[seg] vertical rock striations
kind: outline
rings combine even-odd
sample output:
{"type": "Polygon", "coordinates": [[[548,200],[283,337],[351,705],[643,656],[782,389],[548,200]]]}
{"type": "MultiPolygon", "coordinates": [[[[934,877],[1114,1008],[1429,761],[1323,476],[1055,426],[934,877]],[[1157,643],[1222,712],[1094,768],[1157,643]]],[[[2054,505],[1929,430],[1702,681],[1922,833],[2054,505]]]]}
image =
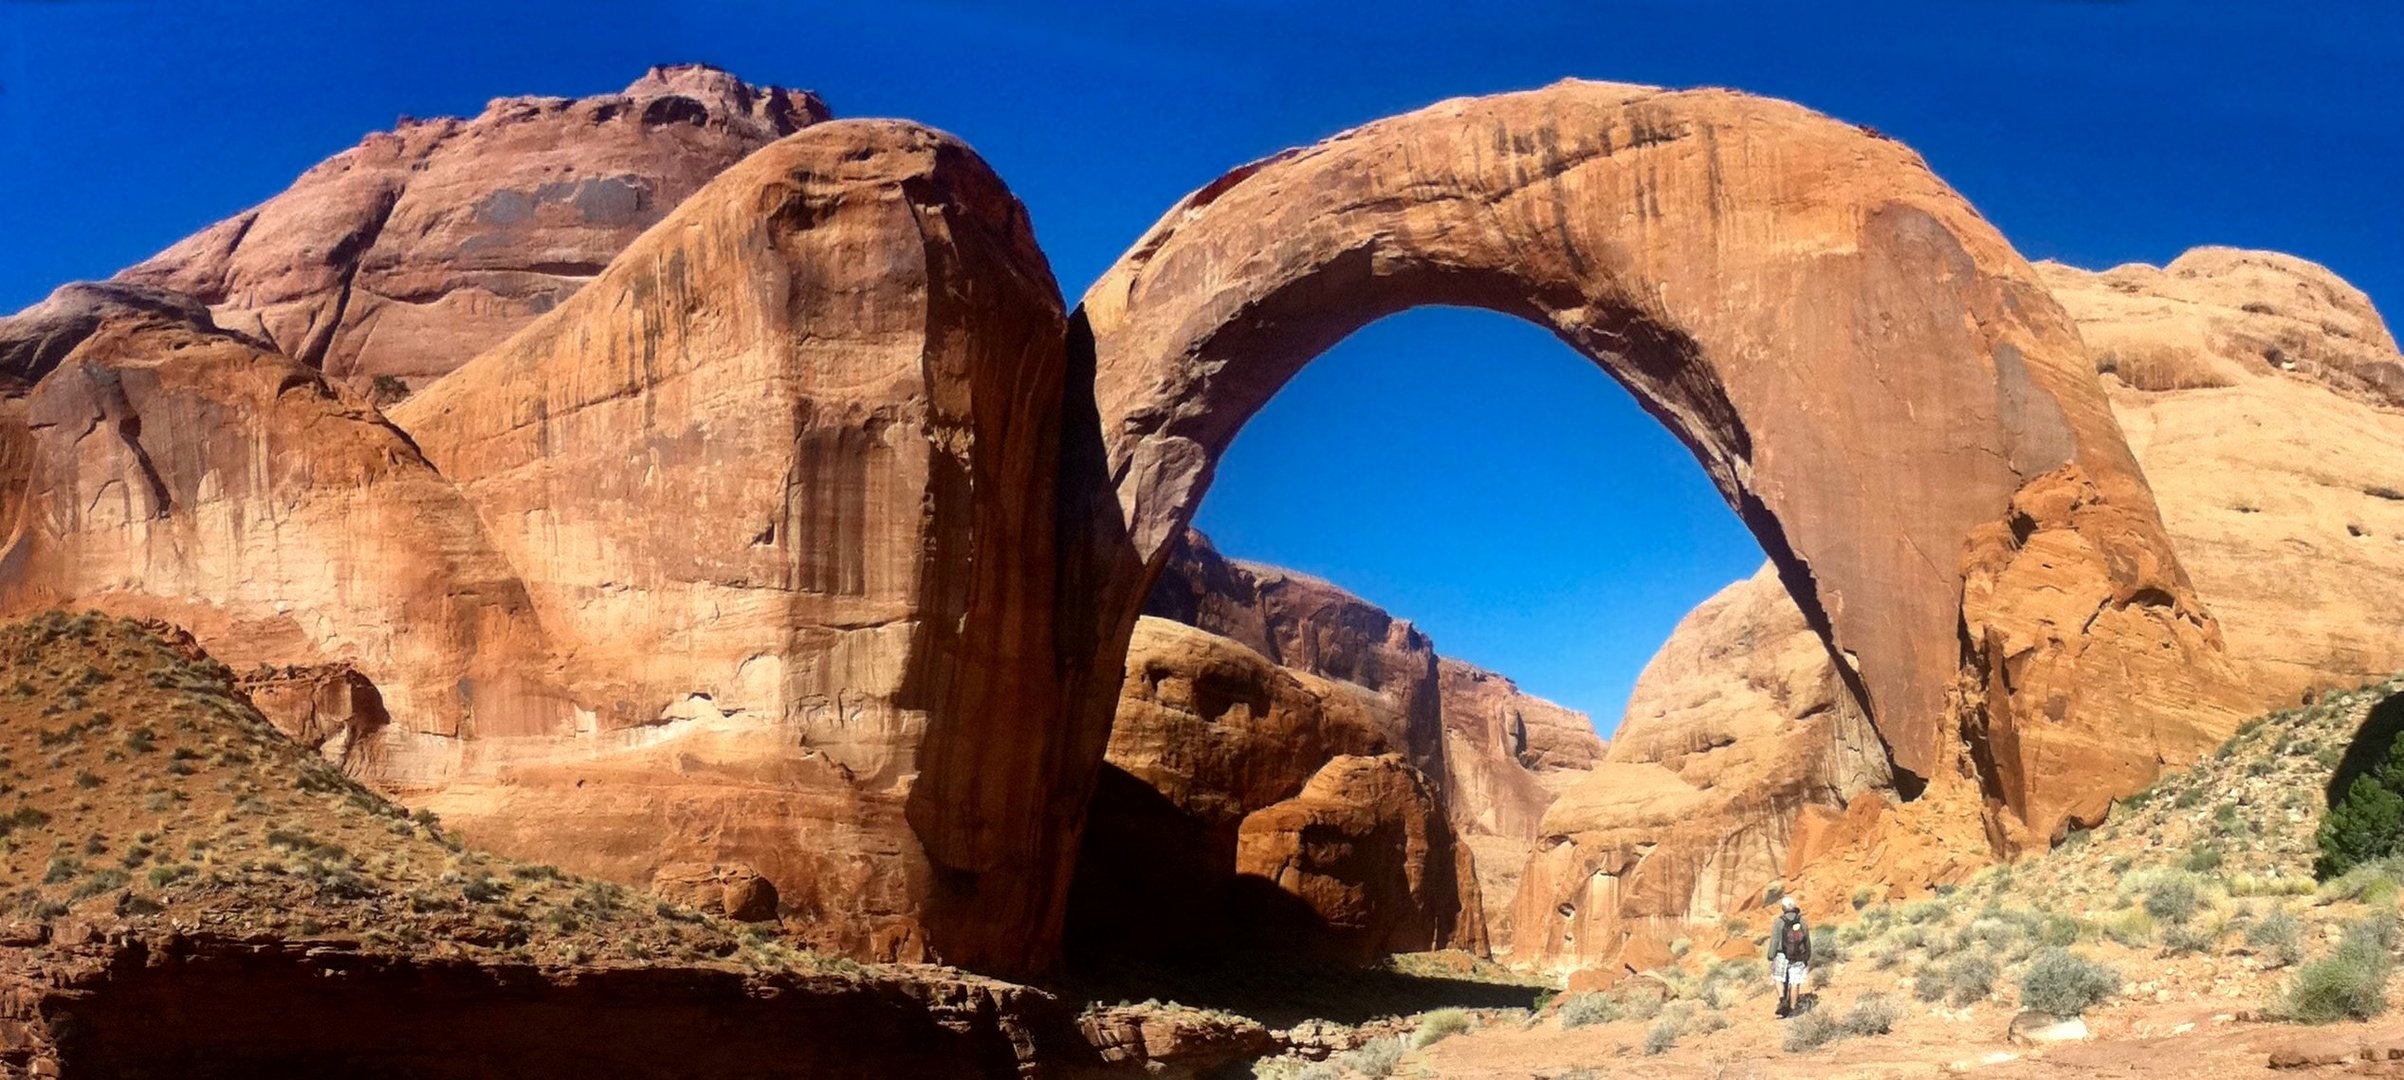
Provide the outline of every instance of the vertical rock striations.
{"type": "Polygon", "coordinates": [[[903,122],[821,123],[754,154],[684,203],[556,311],[403,404],[394,415],[483,516],[547,619],[578,711],[564,726],[534,718],[470,747],[471,767],[428,801],[480,841],[622,880],[645,880],[669,863],[739,863],[773,881],[791,925],[819,943],[854,953],[1020,968],[1053,950],[1076,810],[1057,798],[1073,758],[1058,743],[1050,484],[1057,441],[1063,307],[1021,206],[975,155],[951,137],[903,122]]]}

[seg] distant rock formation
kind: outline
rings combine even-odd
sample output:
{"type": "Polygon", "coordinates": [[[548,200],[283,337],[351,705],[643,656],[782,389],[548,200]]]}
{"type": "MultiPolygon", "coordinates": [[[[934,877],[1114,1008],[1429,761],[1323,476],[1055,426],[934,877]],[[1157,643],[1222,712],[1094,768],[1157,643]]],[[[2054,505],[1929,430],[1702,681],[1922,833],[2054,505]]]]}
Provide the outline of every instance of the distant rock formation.
{"type": "Polygon", "coordinates": [[[474,119],[405,120],[305,172],[282,194],[194,235],[118,275],[122,281],[177,290],[210,305],[219,325],[242,332],[364,394],[384,378],[383,393],[423,385],[506,338],[592,280],[633,239],[724,169],[771,141],[829,117],[825,105],[808,92],[751,86],[716,68],[684,65],[654,68],[620,93],[584,98],[502,98],[474,119]]]}
{"type": "Polygon", "coordinates": [[[1175,956],[1240,946],[1317,953],[1357,960],[1383,949],[1455,946],[1480,951],[1509,949],[1507,901],[1554,791],[1600,758],[1603,746],[1584,715],[1523,694],[1506,678],[1436,655],[1431,641],[1410,624],[1327,582],[1277,568],[1227,559],[1202,534],[1188,529],[1131,637],[1122,696],[1092,807],[1070,917],[1081,948],[1175,956]],[[1344,836],[1345,860],[1305,857],[1290,831],[1311,821],[1344,836]],[[1426,792],[1441,820],[1420,823],[1417,792],[1426,792]],[[1347,759],[1392,759],[1392,766],[1331,768],[1347,759]],[[1312,918],[1282,918],[1279,905],[1302,901],[1312,918]],[[1286,899],[1262,891],[1273,882],[1286,899]]]}
{"type": "Polygon", "coordinates": [[[1662,942],[1685,935],[1685,923],[1711,923],[1763,906],[1766,887],[1784,875],[1795,821],[1811,806],[1842,807],[1859,795],[1893,791],[1885,748],[1772,567],[1765,565],[1754,577],[1725,588],[1686,616],[1640,675],[1606,761],[1576,781],[1547,812],[1513,904],[1520,946],[1513,959],[1550,968],[1569,969],[1616,963],[1630,939],[1643,935],[1662,942]]]}

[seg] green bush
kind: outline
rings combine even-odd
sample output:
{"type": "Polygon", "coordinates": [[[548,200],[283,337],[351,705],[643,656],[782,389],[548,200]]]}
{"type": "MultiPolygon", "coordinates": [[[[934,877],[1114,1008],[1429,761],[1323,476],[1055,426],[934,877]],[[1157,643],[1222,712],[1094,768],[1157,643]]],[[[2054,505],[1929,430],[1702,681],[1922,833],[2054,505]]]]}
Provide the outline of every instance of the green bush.
{"type": "Polygon", "coordinates": [[[2393,967],[2391,952],[2395,930],[2393,919],[2361,921],[2349,927],[2339,945],[2324,957],[2300,968],[2290,985],[2285,1004],[2285,1015],[2298,1022],[2316,1024],[2348,1019],[2367,1020],[2384,1013],[2388,1007],[2386,989],[2393,967]]]}
{"type": "Polygon", "coordinates": [[[2341,876],[2363,864],[2404,853],[2404,756],[2396,752],[2404,742],[2404,694],[2386,698],[2373,707],[2358,736],[2341,757],[2332,752],[2330,765],[2337,770],[2329,785],[2330,802],[2315,836],[2319,850],[2316,872],[2325,879],[2341,876]]]}
{"type": "Polygon", "coordinates": [[[1372,1040],[1338,1059],[1347,1068],[1373,1079],[1392,1076],[1406,1048],[1398,1035],[1372,1040]]]}
{"type": "Polygon", "coordinates": [[[1999,973],[1996,964],[1986,956],[1973,954],[1959,957],[1947,968],[1951,1002],[1957,1006],[1966,1006],[1987,999],[1992,993],[1994,983],[1999,973]]]}
{"type": "Polygon", "coordinates": [[[1643,1052],[1648,1055],[1658,1055],[1674,1047],[1681,1032],[1681,1026],[1675,1017],[1665,1017],[1646,1031],[1643,1041],[1643,1052]]]}
{"type": "Polygon", "coordinates": [[[2048,914],[2043,918],[2034,934],[2039,946],[2068,946],[2075,943],[2080,935],[2081,927],[2075,918],[2058,914],[2048,914]]]}
{"type": "Polygon", "coordinates": [[[2216,870],[2223,864],[2225,857],[2220,847],[2212,845],[2202,845],[2191,851],[2181,863],[2182,868],[2190,872],[2199,873],[2209,873],[2216,870]]]}
{"type": "Polygon", "coordinates": [[[2117,972],[2065,948],[2047,947],[2034,953],[2020,979],[2020,999],[2023,1008],[2061,1018],[2075,1017],[2118,991],[2121,980],[2117,972]]]}

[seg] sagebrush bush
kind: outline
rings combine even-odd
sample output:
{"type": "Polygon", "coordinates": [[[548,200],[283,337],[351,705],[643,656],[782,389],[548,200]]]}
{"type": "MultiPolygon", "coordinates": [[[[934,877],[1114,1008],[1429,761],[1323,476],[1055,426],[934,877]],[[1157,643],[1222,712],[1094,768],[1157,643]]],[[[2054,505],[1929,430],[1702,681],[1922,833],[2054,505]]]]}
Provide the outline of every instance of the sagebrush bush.
{"type": "Polygon", "coordinates": [[[2288,1018],[2303,1023],[2318,1024],[2348,1019],[2366,1020],[2385,1013],[2388,1004],[2386,990],[2393,968],[2392,951],[2397,926],[2392,918],[2372,917],[2349,926],[2339,944],[2329,954],[2299,968],[2287,992],[2284,1010],[2288,1018]]]}
{"type": "Polygon", "coordinates": [[[1996,964],[1987,956],[1974,954],[1958,957],[1948,968],[1949,999],[1956,1006],[1967,1006],[1987,999],[1992,993],[1994,983],[1999,974],[1996,964]]]}
{"type": "Polygon", "coordinates": [[[1622,1010],[1619,1003],[1607,994],[1596,991],[1571,995],[1561,1001],[1558,1010],[1561,1026],[1567,1030],[1595,1024],[1614,1022],[1622,1018],[1622,1010]]]}
{"type": "Polygon", "coordinates": [[[1383,1078],[1393,1075],[1405,1050],[1404,1040],[1399,1036],[1389,1036],[1370,1041],[1338,1059],[1345,1068],[1369,1078],[1383,1078]]]}
{"type": "Polygon", "coordinates": [[[2077,1016],[2118,991],[2121,981],[2117,972],[2066,948],[2046,947],[2033,954],[2020,978],[2020,999],[2023,1008],[2065,1019],[2077,1016]]]}
{"type": "Polygon", "coordinates": [[[1665,1017],[1648,1029],[1643,1039],[1643,1052],[1648,1055],[1658,1055],[1674,1047],[1681,1033],[1681,1026],[1676,1017],[1665,1017]]]}
{"type": "Polygon", "coordinates": [[[1455,1008],[1433,1010],[1425,1015],[1412,1037],[1413,1049],[1424,1049],[1450,1036],[1468,1031],[1473,1025],[1472,1017],[1466,1010],[1455,1008]]]}
{"type": "Polygon", "coordinates": [[[1835,1019],[1815,1010],[1802,1013],[1787,1021],[1783,1042],[1784,1048],[1789,1052],[1802,1052],[1818,1048],[1843,1036],[1845,1032],[1835,1019]]]}
{"type": "Polygon", "coordinates": [[[2207,930],[2185,923],[2179,923],[2163,928],[2161,935],[2161,943],[2167,955],[2182,955],[2206,952],[2216,943],[2218,935],[2207,930]]]}
{"type": "Polygon", "coordinates": [[[2178,872],[2164,875],[2145,893],[2143,908],[2152,917],[2175,926],[2183,924],[2192,917],[2201,905],[2203,897],[2202,882],[2192,873],[2178,872]]]}
{"type": "Polygon", "coordinates": [[[1899,1008],[1883,996],[1876,994],[1864,994],[1838,1019],[1838,1024],[1848,1035],[1863,1036],[1888,1034],[1900,1014],[1899,1008]]]}
{"type": "Polygon", "coordinates": [[[2283,909],[2276,909],[2254,921],[2246,928],[2245,941],[2247,946],[2274,960],[2278,966],[2293,965],[2301,959],[2301,921],[2283,909]]]}

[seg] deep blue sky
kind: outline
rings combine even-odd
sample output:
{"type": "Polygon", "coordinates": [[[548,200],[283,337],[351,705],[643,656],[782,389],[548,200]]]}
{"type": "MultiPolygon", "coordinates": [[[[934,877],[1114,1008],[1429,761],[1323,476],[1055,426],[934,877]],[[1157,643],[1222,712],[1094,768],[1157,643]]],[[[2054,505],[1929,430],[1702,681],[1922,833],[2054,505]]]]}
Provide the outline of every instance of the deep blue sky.
{"type": "MultiPolygon", "coordinates": [[[[1174,199],[1237,163],[1448,96],[1535,87],[1564,76],[1747,88],[1873,125],[1914,145],[2028,254],[2093,266],[2166,259],[2202,242],[2284,249],[2332,265],[2392,312],[2404,298],[2404,5],[2388,0],[2270,3],[1953,0],[1886,3],[1611,0],[1513,5],[1424,0],[1338,6],[1286,2],[1062,5],[592,3],[220,4],[0,1],[0,312],[34,301],[59,281],[104,275],[281,189],[299,170],[405,115],[473,114],[495,95],[595,93],[622,87],[653,61],[709,60],[752,80],[818,89],[839,116],[908,116],[962,134],[1025,198],[1065,291],[1073,297],[1174,199]]],[[[1227,551],[1325,575],[1420,623],[1445,651],[1499,669],[1611,726],[1643,661],[1685,609],[1756,565],[1761,554],[1680,448],[1612,384],[1543,333],[1482,312],[1418,311],[1373,326],[1309,369],[1241,435],[1201,516],[1227,551]]]]}

